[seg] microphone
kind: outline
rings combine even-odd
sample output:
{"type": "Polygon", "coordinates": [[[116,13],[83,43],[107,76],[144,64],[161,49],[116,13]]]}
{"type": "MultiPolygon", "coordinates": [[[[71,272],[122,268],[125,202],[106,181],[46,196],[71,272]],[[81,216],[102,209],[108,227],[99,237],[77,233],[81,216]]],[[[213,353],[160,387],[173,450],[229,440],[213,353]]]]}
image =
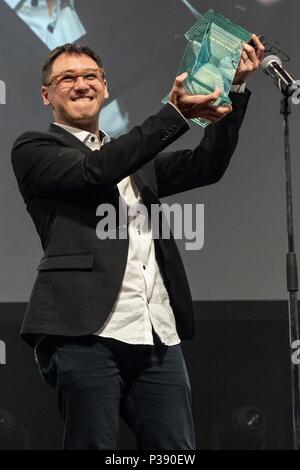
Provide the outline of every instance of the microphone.
{"type": "Polygon", "coordinates": [[[261,65],[263,71],[273,79],[275,85],[279,88],[281,92],[287,96],[291,96],[293,93],[299,89],[299,84],[295,80],[292,75],[287,72],[283,67],[280,58],[275,55],[270,55],[265,57],[261,65]]]}

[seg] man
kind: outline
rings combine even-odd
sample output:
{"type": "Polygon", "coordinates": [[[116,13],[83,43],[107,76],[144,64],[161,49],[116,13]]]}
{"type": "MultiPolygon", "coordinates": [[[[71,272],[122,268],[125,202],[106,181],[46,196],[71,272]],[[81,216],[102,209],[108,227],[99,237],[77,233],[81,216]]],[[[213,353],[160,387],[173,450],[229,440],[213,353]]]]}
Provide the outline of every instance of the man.
{"type": "Polygon", "coordinates": [[[128,217],[128,236],[124,237],[124,228],[119,219],[119,225],[105,239],[96,235],[97,209],[101,204],[109,204],[118,209],[120,197],[127,209],[142,202],[148,209],[162,197],[217,182],[224,173],[236,146],[249,95],[244,85],[245,79],[260,66],[264,47],[254,35],[255,49],[245,44],[232,95],[233,108],[212,106],[220,94],[220,89],[207,96],[188,96],[183,85],[186,74],[177,77],[170,94],[168,104],[130,132],[113,141],[99,129],[99,113],[109,93],[101,59],[90,49],[84,46],[67,44],[52,51],[43,66],[42,98],[45,105],[52,107],[54,122],[47,132],[26,132],[17,139],[12,149],[12,163],[22,195],[39,234],[45,253],[38,267],[38,274],[28,306],[21,332],[22,337],[35,348],[36,356],[42,374],[48,384],[57,389],[59,410],[65,425],[64,449],[115,449],[117,445],[119,412],[135,433],[139,449],[195,449],[190,386],[179,340],[193,337],[194,323],[191,297],[183,266],[174,239],[152,239],[152,228],[137,223],[140,216],[128,217]],[[163,153],[165,148],[189,129],[189,118],[205,118],[214,122],[206,129],[204,139],[196,149],[163,153]]]}

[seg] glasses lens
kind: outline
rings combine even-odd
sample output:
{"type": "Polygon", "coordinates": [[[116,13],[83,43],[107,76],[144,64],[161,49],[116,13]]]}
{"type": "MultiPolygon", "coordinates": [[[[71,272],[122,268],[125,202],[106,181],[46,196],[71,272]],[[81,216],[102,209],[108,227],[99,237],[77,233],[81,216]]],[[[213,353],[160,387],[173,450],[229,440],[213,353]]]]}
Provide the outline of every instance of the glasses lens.
{"type": "Polygon", "coordinates": [[[53,83],[57,86],[68,87],[72,87],[76,82],[79,77],[83,78],[85,82],[89,83],[93,83],[100,82],[103,78],[104,80],[104,72],[103,72],[99,70],[89,70],[91,71],[87,71],[80,73],[76,74],[68,72],[69,73],[62,74],[52,79],[49,84],[53,83]]]}

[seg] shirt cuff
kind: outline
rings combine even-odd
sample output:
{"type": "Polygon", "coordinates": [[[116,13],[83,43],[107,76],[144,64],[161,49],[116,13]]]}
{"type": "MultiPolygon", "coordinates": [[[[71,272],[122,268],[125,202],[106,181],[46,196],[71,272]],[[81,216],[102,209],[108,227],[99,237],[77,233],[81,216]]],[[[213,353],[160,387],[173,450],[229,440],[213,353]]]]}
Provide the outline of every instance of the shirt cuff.
{"type": "Polygon", "coordinates": [[[186,122],[189,126],[190,125],[189,122],[178,109],[174,104],[169,101],[168,102],[169,104],[174,107],[177,111],[182,117],[186,122]]]}
{"type": "Polygon", "coordinates": [[[244,83],[240,84],[232,85],[231,90],[231,92],[241,93],[245,93],[246,85],[245,81],[244,83]]]}

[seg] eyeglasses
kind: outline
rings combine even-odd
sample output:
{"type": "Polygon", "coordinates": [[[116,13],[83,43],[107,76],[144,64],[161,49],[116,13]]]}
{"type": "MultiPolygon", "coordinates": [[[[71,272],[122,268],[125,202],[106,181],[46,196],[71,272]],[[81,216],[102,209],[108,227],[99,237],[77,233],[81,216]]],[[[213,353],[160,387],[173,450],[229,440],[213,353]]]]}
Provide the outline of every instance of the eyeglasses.
{"type": "Polygon", "coordinates": [[[104,80],[105,74],[103,70],[97,69],[88,69],[79,73],[68,72],[67,71],[55,76],[45,85],[49,86],[53,84],[60,88],[72,88],[76,83],[78,78],[81,77],[83,78],[85,82],[91,84],[91,85],[96,84],[104,80]]]}

